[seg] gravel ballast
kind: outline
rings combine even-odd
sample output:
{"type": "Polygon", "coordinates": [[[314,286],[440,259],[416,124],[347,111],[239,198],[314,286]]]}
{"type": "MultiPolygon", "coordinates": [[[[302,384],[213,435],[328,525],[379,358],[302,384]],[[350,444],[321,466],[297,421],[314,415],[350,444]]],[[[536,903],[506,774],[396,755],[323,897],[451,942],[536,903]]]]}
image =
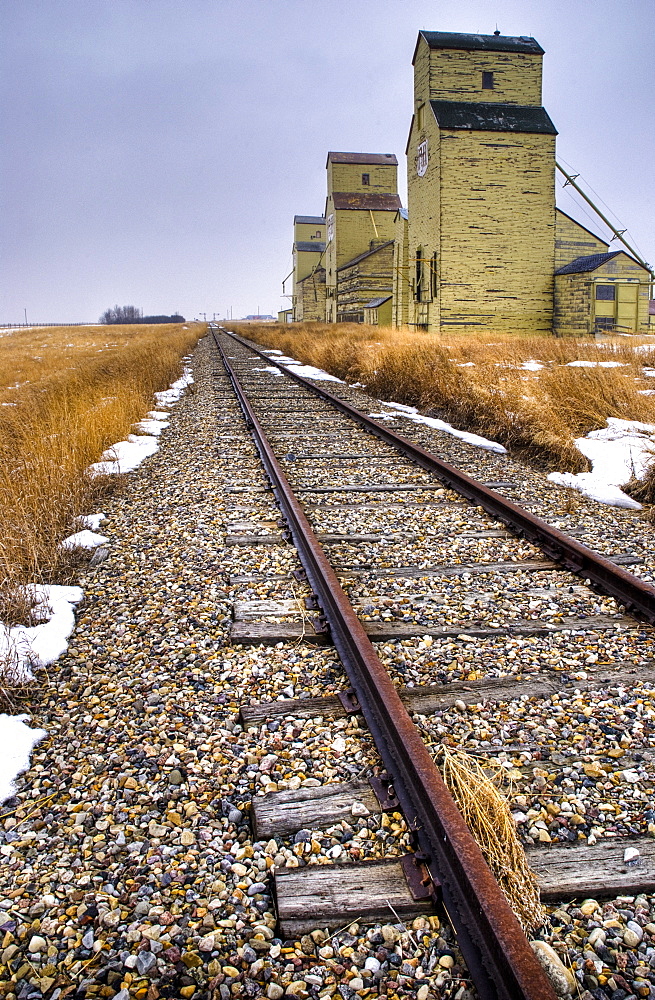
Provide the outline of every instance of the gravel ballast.
{"type": "MultiPolygon", "coordinates": [[[[207,339],[194,352],[194,385],[173,411],[159,452],[133,473],[105,507],[111,554],[81,581],[86,595],[68,651],[46,677],[31,720],[50,734],[33,752],[31,768],[18,781],[18,795],[0,810],[1,995],[8,997],[222,998],[248,996],[470,998],[473,994],[450,928],[435,917],[369,927],[352,925],[335,934],[319,930],[295,942],[278,939],[271,895],[273,866],[397,856],[407,850],[407,832],[400,814],[358,817],[330,829],[302,831],[292,838],[253,843],[247,818],[252,795],[364,777],[378,760],[370,738],[358,719],[288,718],[245,733],[236,719],[241,705],[269,699],[315,697],[343,689],[344,677],[334,650],[299,642],[252,648],[229,644],[233,601],[308,598],[308,586],[291,575],[300,565],[291,545],[226,545],[228,527],[237,521],[276,522],[279,514],[238,410],[207,339]]],[[[301,468],[295,453],[320,452],[322,434],[315,414],[298,437],[297,417],[278,415],[275,437],[286,470],[307,503],[318,532],[372,531],[367,511],[330,509],[336,503],[376,504],[374,531],[395,535],[392,543],[326,544],[335,564],[364,571],[344,581],[352,598],[368,600],[367,617],[429,626],[434,622],[621,613],[615,602],[590,592],[577,577],[549,572],[477,575],[474,581],[367,577],[365,569],[450,562],[538,558],[534,547],[501,536],[452,540],[453,530],[486,531],[498,526],[469,506],[421,511],[418,529],[414,508],[397,509],[401,494],[310,493],[308,488],[328,481],[350,486],[381,481],[434,486],[433,481],[343,421],[330,430],[331,452],[369,449],[384,461],[331,467],[314,458],[301,468]],[[476,594],[463,609],[462,598],[473,586],[476,594]],[[424,599],[433,590],[441,604],[424,599]]],[[[619,684],[602,692],[457,710],[419,719],[428,740],[447,738],[516,772],[511,802],[519,832],[527,843],[595,838],[655,834],[652,815],[654,690],[646,685],[627,692],[619,684]]],[[[399,684],[414,684],[554,670],[581,671],[595,662],[646,662],[652,658],[651,630],[615,630],[520,638],[501,634],[483,640],[415,638],[379,644],[377,650],[399,684]]],[[[580,990],[603,1000],[655,995],[655,899],[643,896],[551,906],[550,925],[539,936],[553,946],[580,990]]],[[[652,530],[638,513],[607,510],[557,487],[518,463],[398,418],[393,426],[484,481],[514,481],[512,495],[546,518],[583,531],[582,540],[613,554],[630,551],[644,560],[635,570],[650,579],[652,530]]],[[[329,388],[371,413],[372,402],[360,392],[330,383],[329,388]]],[[[273,393],[282,379],[259,372],[273,393]]],[[[412,493],[412,500],[435,500],[434,491],[412,493]]],[[[440,499],[457,503],[456,495],[441,489],[440,499]]]]}

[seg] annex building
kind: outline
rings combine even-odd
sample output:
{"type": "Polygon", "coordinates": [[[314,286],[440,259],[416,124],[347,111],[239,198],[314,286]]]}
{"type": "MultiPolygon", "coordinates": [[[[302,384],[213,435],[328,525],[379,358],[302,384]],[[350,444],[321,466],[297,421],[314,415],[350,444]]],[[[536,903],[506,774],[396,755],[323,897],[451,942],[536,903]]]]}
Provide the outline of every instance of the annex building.
{"type": "MultiPolygon", "coordinates": [[[[294,262],[294,318],[310,318],[306,306],[297,307],[295,289],[323,269],[324,307],[321,316],[327,323],[349,321],[413,327],[432,332],[510,333],[582,335],[602,330],[647,331],[653,278],[647,267],[624,250],[610,250],[608,243],[555,207],[556,128],[542,104],[542,63],[544,51],[533,37],[419,31],[415,49],[413,110],[406,151],[408,180],[407,209],[402,208],[397,191],[397,159],[392,153],[328,153],[324,241],[318,266],[308,272],[294,262]]],[[[313,290],[316,314],[320,295],[313,290]]]]}

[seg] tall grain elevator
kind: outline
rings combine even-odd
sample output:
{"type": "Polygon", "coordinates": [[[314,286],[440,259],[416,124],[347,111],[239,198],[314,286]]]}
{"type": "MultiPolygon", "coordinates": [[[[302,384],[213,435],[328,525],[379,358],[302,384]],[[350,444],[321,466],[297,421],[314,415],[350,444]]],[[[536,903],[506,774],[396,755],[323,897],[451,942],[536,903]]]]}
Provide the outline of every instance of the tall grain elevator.
{"type": "Polygon", "coordinates": [[[553,295],[555,258],[555,127],[541,103],[543,49],[533,38],[420,31],[414,54],[414,108],[408,145],[408,239],[405,269],[409,300],[408,323],[430,331],[551,333],[553,325],[553,295]]]}

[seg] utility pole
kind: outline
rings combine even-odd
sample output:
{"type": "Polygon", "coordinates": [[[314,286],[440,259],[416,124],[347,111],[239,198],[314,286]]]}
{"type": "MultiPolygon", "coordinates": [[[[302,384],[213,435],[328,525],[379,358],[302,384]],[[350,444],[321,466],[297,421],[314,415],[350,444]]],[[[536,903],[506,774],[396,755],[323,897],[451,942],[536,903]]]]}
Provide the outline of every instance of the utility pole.
{"type": "Polygon", "coordinates": [[[29,325],[28,324],[26,308],[25,306],[24,310],[25,322],[25,326],[29,325]]]}
{"type": "Polygon", "coordinates": [[[627,248],[630,253],[650,274],[652,282],[655,276],[653,269],[630,245],[624,238],[625,230],[618,230],[600,210],[591,199],[581,188],[576,182],[578,174],[569,175],[558,162],[556,164],[557,169],[563,174],[566,179],[564,186],[571,185],[591,207],[606,225],[613,233],[615,238],[619,240],[627,248]]]}

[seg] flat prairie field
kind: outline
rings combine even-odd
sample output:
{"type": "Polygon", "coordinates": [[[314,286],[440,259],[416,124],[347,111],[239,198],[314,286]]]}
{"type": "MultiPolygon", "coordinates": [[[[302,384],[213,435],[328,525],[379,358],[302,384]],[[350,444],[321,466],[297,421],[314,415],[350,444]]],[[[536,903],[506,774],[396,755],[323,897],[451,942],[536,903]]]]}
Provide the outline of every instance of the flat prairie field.
{"type": "Polygon", "coordinates": [[[574,339],[550,337],[438,334],[357,324],[298,323],[289,325],[251,324],[229,327],[259,344],[322,369],[352,385],[358,383],[376,398],[418,407],[423,412],[495,440],[539,466],[577,472],[588,470],[588,462],[574,444],[574,439],[606,425],[608,417],[655,424],[655,336],[574,339]]]}
{"type": "Polygon", "coordinates": [[[179,324],[33,328],[0,331],[0,621],[6,625],[25,619],[26,611],[20,590],[25,583],[66,582],[71,555],[59,547],[59,541],[73,529],[74,520],[110,486],[108,477],[93,478],[84,473],[89,465],[97,461],[103,451],[129,434],[133,424],[154,408],[153,393],[166,388],[182,371],[182,358],[206,331],[206,324],[179,324]]]}

